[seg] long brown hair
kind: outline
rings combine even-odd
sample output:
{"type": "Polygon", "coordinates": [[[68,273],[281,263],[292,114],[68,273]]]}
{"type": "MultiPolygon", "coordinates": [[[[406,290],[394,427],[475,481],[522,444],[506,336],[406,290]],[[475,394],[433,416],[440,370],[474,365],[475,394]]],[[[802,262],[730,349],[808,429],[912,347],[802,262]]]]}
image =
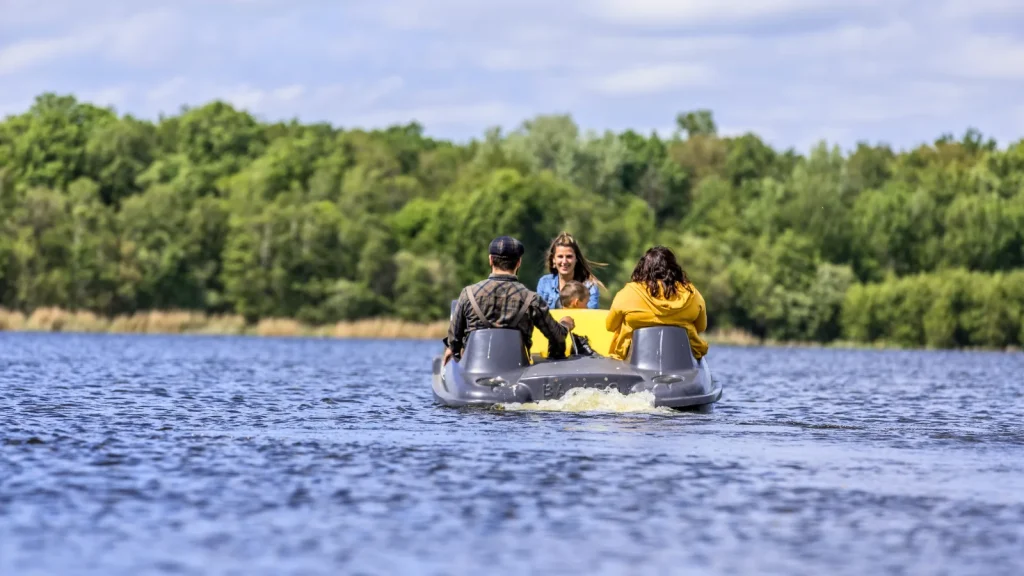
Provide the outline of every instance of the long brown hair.
{"type": "Polygon", "coordinates": [[[591,262],[585,258],[579,245],[573,236],[567,232],[563,231],[553,240],[549,247],[547,254],[547,261],[548,272],[557,275],[557,269],[554,264],[554,260],[555,252],[557,247],[570,247],[574,252],[576,261],[573,272],[573,279],[582,283],[592,281],[600,287],[606,289],[605,285],[593,274],[592,267],[597,266],[602,267],[608,265],[604,263],[591,262]]]}
{"type": "Polygon", "coordinates": [[[672,299],[678,294],[677,283],[689,290],[690,282],[685,272],[678,263],[674,253],[668,248],[660,245],[650,248],[638,262],[632,273],[631,281],[646,285],[648,291],[653,298],[661,296],[667,299],[672,299]]]}

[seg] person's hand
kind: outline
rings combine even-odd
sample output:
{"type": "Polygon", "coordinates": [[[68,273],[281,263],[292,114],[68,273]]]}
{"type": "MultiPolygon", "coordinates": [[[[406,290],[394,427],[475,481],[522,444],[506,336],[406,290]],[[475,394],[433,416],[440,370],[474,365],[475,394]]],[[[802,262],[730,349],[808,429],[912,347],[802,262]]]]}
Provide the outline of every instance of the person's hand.
{"type": "Polygon", "coordinates": [[[442,365],[446,365],[448,362],[453,356],[453,354],[450,348],[446,348],[443,357],[442,365]]]}
{"type": "Polygon", "coordinates": [[[571,316],[567,316],[562,318],[559,322],[563,325],[567,327],[567,329],[571,331],[575,329],[575,324],[574,320],[571,316]]]}

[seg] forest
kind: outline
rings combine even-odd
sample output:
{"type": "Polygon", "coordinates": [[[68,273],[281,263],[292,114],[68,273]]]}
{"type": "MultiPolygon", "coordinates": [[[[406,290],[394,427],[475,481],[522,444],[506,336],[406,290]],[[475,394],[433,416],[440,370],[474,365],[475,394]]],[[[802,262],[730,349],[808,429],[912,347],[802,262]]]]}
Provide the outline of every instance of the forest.
{"type": "Polygon", "coordinates": [[[0,121],[0,308],[24,314],[54,308],[111,317],[149,311],[180,311],[242,317],[246,323],[287,318],[314,326],[379,317],[419,324],[443,320],[460,288],[487,275],[487,244],[496,234],[516,235],[528,248],[519,277],[532,289],[545,269],[544,254],[551,239],[564,229],[576,236],[606,287],[601,306],[606,308],[646,248],[657,243],[671,247],[708,303],[709,329],[742,331],[760,339],[830,343],[839,341],[936,348],[1024,346],[1024,140],[1001,147],[972,128],[905,151],[863,141],[847,152],[823,142],[805,154],[772,148],[756,135],[720,136],[711,110],[680,112],[675,135],[583,131],[567,113],[534,117],[507,133],[495,127],[465,144],[432,139],[417,122],[370,130],[294,121],[269,123],[219,100],[150,121],[84,102],[70,95],[40,94],[28,110],[0,121]]]}

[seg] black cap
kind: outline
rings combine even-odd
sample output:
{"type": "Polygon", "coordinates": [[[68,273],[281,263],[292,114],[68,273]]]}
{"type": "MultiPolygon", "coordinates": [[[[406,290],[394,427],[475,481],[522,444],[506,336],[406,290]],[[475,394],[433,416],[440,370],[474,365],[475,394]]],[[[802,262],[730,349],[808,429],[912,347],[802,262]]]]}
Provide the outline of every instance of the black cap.
{"type": "Polygon", "coordinates": [[[490,243],[489,250],[490,255],[506,257],[517,259],[521,258],[525,250],[523,244],[516,239],[508,236],[502,236],[495,239],[490,243]]]}

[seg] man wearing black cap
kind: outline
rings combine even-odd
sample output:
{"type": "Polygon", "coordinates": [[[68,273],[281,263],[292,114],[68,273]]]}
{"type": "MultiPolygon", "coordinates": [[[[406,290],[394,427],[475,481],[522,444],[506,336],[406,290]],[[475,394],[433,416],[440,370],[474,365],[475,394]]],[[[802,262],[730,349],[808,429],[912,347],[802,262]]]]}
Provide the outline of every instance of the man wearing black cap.
{"type": "Polygon", "coordinates": [[[532,347],[533,327],[537,327],[549,342],[548,358],[561,358],[565,356],[565,338],[575,326],[573,319],[567,316],[556,322],[550,314],[547,304],[518,280],[517,276],[524,250],[522,243],[508,235],[493,239],[489,248],[489,259],[492,271],[488,278],[463,289],[454,308],[447,338],[444,339],[446,349],[443,361],[446,365],[450,358],[460,359],[468,334],[474,330],[499,327],[516,328],[523,334],[524,344],[528,350],[532,347]]]}

